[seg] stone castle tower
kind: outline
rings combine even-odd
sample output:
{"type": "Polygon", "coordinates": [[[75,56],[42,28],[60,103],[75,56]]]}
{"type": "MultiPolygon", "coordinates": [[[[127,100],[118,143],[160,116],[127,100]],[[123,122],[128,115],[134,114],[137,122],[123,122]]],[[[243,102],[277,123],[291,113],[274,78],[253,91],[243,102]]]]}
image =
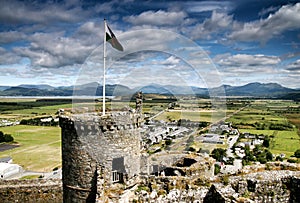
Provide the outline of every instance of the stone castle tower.
{"type": "Polygon", "coordinates": [[[141,112],[142,97],[139,93],[136,98],[137,109],[124,112],[113,112],[101,117],[97,113],[92,113],[65,115],[60,115],[60,126],[62,130],[62,164],[63,196],[64,202],[104,202],[107,195],[107,191],[112,187],[114,183],[120,182],[128,185],[136,180],[140,173],[140,127],[143,120],[141,112]]]}

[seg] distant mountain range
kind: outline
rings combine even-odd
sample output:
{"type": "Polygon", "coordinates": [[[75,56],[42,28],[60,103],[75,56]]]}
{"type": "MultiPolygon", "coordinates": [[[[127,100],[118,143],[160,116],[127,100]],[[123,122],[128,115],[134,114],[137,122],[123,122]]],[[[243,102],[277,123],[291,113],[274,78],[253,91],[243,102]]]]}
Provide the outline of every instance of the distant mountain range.
{"type": "MultiPolygon", "coordinates": [[[[191,86],[160,85],[156,84],[152,84],[132,89],[123,85],[106,85],[106,96],[120,96],[131,95],[138,91],[141,91],[146,94],[182,95],[194,95],[206,97],[210,95],[219,96],[233,96],[265,98],[273,98],[300,99],[300,89],[293,89],[284,87],[276,83],[250,83],[242,86],[235,86],[225,85],[218,87],[209,89],[191,86]]],[[[16,86],[0,86],[0,96],[70,96],[74,95],[83,96],[101,96],[103,87],[99,84],[94,82],[76,86],[71,86],[55,87],[48,85],[33,85],[29,84],[16,86]]]]}

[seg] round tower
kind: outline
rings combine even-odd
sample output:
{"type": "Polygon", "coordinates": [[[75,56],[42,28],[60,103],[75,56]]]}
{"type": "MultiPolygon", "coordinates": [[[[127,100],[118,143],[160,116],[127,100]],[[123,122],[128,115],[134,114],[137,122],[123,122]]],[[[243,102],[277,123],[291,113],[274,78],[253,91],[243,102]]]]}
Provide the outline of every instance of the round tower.
{"type": "Polygon", "coordinates": [[[143,120],[140,112],[132,110],[125,112],[113,112],[101,117],[96,113],[91,113],[64,115],[60,115],[60,126],[62,130],[62,167],[63,193],[64,202],[95,202],[99,199],[105,198],[105,190],[111,187],[115,183],[121,182],[125,184],[128,184],[135,180],[140,174],[140,127],[143,120]]]}

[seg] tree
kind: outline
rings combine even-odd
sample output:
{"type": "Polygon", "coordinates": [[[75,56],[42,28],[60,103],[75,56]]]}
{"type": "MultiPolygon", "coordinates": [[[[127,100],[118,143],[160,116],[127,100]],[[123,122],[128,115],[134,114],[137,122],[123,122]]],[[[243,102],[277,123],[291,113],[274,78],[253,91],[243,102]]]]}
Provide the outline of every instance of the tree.
{"type": "Polygon", "coordinates": [[[3,142],[4,142],[4,135],[2,131],[0,131],[0,143],[3,142]]]}
{"type": "Polygon", "coordinates": [[[224,159],[222,158],[226,156],[226,150],[221,148],[215,148],[212,152],[211,154],[213,158],[217,160],[217,161],[221,161],[224,159]]]}
{"type": "Polygon", "coordinates": [[[294,152],[294,156],[297,158],[300,158],[300,149],[299,149],[294,152]]]}
{"type": "Polygon", "coordinates": [[[273,160],[273,156],[271,152],[268,150],[266,150],[266,160],[268,161],[272,161],[273,160]]]}
{"type": "Polygon", "coordinates": [[[4,137],[4,141],[6,142],[10,142],[14,141],[14,138],[10,135],[12,134],[5,134],[4,137]]]}
{"type": "Polygon", "coordinates": [[[276,161],[283,161],[283,158],[279,156],[277,156],[276,159],[276,161]]]}
{"type": "Polygon", "coordinates": [[[15,139],[9,134],[4,134],[1,130],[0,132],[0,143],[3,142],[11,142],[15,139]]]}
{"type": "Polygon", "coordinates": [[[264,140],[263,141],[263,146],[267,148],[268,148],[270,144],[270,140],[268,136],[265,136],[264,140]]]}
{"type": "Polygon", "coordinates": [[[243,165],[247,165],[251,164],[252,161],[256,161],[256,158],[254,156],[252,151],[250,151],[250,147],[248,146],[246,146],[244,150],[245,150],[245,155],[242,160],[242,163],[243,165]]]}
{"type": "Polygon", "coordinates": [[[263,164],[267,163],[267,159],[263,156],[260,156],[256,159],[262,164],[263,164]]]}
{"type": "Polygon", "coordinates": [[[217,164],[215,164],[214,173],[214,175],[218,175],[216,174],[220,173],[220,171],[221,167],[217,164]]]}

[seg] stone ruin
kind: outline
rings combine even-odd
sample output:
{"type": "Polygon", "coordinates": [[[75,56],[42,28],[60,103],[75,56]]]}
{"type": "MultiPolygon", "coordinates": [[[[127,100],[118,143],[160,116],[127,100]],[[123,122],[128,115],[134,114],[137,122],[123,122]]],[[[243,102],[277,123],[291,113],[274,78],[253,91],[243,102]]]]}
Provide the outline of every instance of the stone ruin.
{"type": "Polygon", "coordinates": [[[104,116],[100,116],[96,113],[90,113],[66,115],[60,115],[60,126],[62,130],[62,162],[63,202],[121,202],[166,202],[265,202],[272,202],[276,201],[284,203],[291,202],[299,202],[299,180],[299,172],[280,177],[277,172],[270,174],[271,180],[259,180],[258,178],[252,179],[248,176],[244,177],[230,178],[226,185],[209,180],[213,175],[214,163],[211,159],[190,155],[166,154],[166,158],[159,155],[155,160],[147,159],[149,156],[141,154],[141,127],[143,122],[142,109],[142,102],[143,98],[141,94],[137,94],[136,103],[136,109],[119,112],[111,112],[104,116]],[[160,166],[163,162],[164,168],[160,170],[160,166]],[[279,180],[274,181],[277,175],[279,180]],[[159,168],[155,169],[156,164],[159,168]]]}
{"type": "Polygon", "coordinates": [[[161,156],[163,160],[158,159],[155,163],[141,153],[141,127],[143,123],[142,106],[143,96],[140,91],[136,96],[136,110],[128,109],[127,111],[109,112],[105,116],[101,116],[96,113],[70,114],[60,114],[60,126],[62,130],[62,168],[63,196],[64,202],[94,202],[117,201],[122,192],[117,192],[120,187],[124,189],[132,187],[137,183],[141,183],[144,178],[148,179],[148,175],[154,176],[164,172],[166,176],[182,171],[182,176],[190,176],[200,174],[205,171],[212,177],[213,171],[213,164],[203,164],[198,161],[204,159],[200,157],[194,159],[184,158],[188,154],[180,154],[161,156]],[[163,170],[155,170],[155,166],[159,167],[162,163],[163,170]],[[188,163],[191,159],[195,162],[188,163]],[[179,162],[182,158],[183,162],[179,162]]]}
{"type": "Polygon", "coordinates": [[[62,129],[62,168],[63,196],[64,202],[105,202],[109,192],[114,183],[122,183],[128,186],[136,182],[140,173],[140,127],[143,121],[141,110],[142,101],[141,94],[138,94],[137,101],[137,107],[135,111],[117,112],[111,112],[101,117],[96,113],[75,114],[71,115],[60,115],[60,126],[62,129]]]}

